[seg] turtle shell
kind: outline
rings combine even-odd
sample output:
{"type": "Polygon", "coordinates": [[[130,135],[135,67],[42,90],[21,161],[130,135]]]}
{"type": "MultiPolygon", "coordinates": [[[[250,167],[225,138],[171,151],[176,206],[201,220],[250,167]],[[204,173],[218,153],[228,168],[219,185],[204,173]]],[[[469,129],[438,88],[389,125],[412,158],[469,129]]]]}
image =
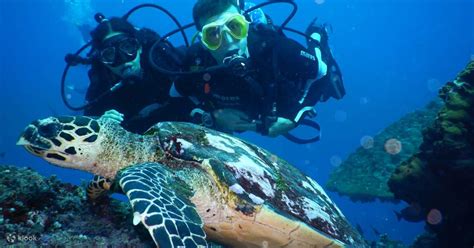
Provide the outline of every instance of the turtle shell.
{"type": "MultiPolygon", "coordinates": [[[[352,227],[339,209],[331,200],[319,184],[282,159],[259,147],[229,135],[189,123],[164,122],[156,124],[146,133],[151,134],[158,134],[162,147],[181,160],[199,162],[212,160],[220,162],[211,163],[212,169],[221,182],[240,197],[248,200],[252,205],[265,205],[278,214],[303,222],[317,230],[332,238],[354,247],[364,247],[365,242],[358,232],[352,227]]],[[[242,211],[251,211],[251,209],[242,209],[242,211]]]]}

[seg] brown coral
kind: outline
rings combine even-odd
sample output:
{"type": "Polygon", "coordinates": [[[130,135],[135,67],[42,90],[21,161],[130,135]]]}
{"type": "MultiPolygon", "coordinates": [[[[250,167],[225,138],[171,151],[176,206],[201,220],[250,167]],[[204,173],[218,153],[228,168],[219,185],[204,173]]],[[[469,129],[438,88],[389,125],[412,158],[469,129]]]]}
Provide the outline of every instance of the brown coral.
{"type": "Polygon", "coordinates": [[[388,185],[396,198],[409,202],[417,201],[424,211],[437,210],[442,216],[442,220],[439,224],[427,223],[430,229],[436,236],[438,244],[442,247],[466,247],[474,245],[474,218],[471,212],[474,206],[474,141],[474,61],[471,61],[463,72],[459,74],[456,80],[447,83],[439,92],[440,97],[445,102],[445,106],[440,110],[433,125],[423,132],[423,142],[420,148],[420,152],[398,167],[392,175],[388,185]]]}

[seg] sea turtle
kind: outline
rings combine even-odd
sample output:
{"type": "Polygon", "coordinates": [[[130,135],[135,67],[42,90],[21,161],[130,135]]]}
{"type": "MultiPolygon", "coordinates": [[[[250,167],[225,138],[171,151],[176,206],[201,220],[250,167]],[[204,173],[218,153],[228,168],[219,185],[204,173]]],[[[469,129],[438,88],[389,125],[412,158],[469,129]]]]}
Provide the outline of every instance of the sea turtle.
{"type": "Polygon", "coordinates": [[[106,118],[75,117],[51,117],[35,121],[26,127],[17,144],[22,145],[30,152],[58,166],[87,171],[117,183],[130,200],[134,213],[133,224],[143,223],[159,247],[199,247],[207,245],[206,238],[213,241],[235,247],[367,247],[366,243],[360,235],[349,223],[341,212],[316,182],[281,159],[265,150],[230,135],[189,123],[171,122],[156,123],[143,136],[126,131],[116,122],[106,118]]]}

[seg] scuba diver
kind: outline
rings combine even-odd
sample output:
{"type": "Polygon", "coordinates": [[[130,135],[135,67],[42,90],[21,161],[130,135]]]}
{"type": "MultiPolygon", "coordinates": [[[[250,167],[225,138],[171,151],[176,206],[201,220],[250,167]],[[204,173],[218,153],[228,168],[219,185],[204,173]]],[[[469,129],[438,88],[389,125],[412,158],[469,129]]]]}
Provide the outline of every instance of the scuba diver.
{"type": "MultiPolygon", "coordinates": [[[[188,96],[198,107],[191,112],[194,121],[221,131],[231,132],[255,131],[273,137],[280,135],[287,135],[289,131],[302,123],[305,116],[315,116],[314,105],[320,101],[325,101],[331,98],[341,99],[345,94],[341,72],[329,49],[326,26],[317,25],[314,20],[306,30],[308,50],[297,42],[286,37],[272,22],[270,18],[262,13],[252,12],[248,16],[243,15],[243,1],[229,0],[198,0],[193,9],[193,17],[201,42],[195,43],[187,50],[183,63],[184,69],[195,73],[182,74],[175,82],[172,88],[175,96],[188,96]],[[223,64],[222,70],[205,70],[223,64]]],[[[305,141],[295,140],[301,144],[305,141]]]]}
{"type": "MultiPolygon", "coordinates": [[[[149,62],[150,47],[161,38],[158,34],[148,28],[137,29],[125,18],[115,17],[108,19],[98,13],[95,18],[99,24],[91,33],[91,48],[86,63],[91,65],[88,75],[90,82],[86,95],[87,104],[83,107],[85,115],[94,116],[108,115],[121,121],[123,126],[130,131],[142,133],[152,125],[160,121],[187,121],[192,104],[188,99],[181,97],[170,97],[169,92],[173,77],[154,71],[149,62]]],[[[184,54],[182,50],[174,47],[167,41],[162,40],[158,45],[160,49],[154,50],[152,55],[155,63],[170,69],[178,69],[184,54]]],[[[65,57],[68,64],[78,63],[81,58],[70,54],[65,57]]]]}

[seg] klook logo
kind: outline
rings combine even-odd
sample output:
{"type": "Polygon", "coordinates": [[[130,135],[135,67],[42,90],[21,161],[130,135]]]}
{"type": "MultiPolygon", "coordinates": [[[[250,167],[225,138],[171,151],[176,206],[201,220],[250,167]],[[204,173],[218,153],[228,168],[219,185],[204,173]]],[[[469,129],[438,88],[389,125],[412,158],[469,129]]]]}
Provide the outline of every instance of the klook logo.
{"type": "Polygon", "coordinates": [[[6,235],[6,239],[8,243],[15,243],[17,239],[16,234],[12,233],[7,233],[6,235]]]}
{"type": "Polygon", "coordinates": [[[39,238],[35,235],[25,235],[13,233],[7,233],[5,236],[7,242],[12,244],[18,242],[24,242],[37,241],[38,239],[39,238]]]}

